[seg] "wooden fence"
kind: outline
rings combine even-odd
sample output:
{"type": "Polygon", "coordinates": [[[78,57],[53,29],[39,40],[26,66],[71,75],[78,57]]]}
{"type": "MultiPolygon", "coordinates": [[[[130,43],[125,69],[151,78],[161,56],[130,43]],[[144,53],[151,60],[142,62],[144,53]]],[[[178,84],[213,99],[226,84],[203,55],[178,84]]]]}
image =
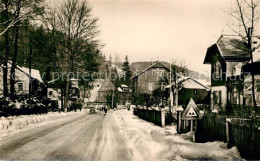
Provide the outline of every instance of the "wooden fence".
{"type": "Polygon", "coordinates": [[[196,139],[196,142],[220,141],[226,142],[229,148],[235,146],[237,147],[242,157],[248,159],[260,159],[260,131],[259,127],[260,120],[259,118],[253,119],[252,117],[244,118],[233,118],[208,116],[204,116],[202,120],[198,121],[197,131],[195,135],[196,139]]]}
{"type": "Polygon", "coordinates": [[[166,118],[165,117],[165,111],[163,110],[156,110],[146,109],[134,108],[134,115],[138,116],[140,118],[149,122],[151,122],[155,124],[156,125],[164,127],[165,126],[165,122],[166,118]]]}

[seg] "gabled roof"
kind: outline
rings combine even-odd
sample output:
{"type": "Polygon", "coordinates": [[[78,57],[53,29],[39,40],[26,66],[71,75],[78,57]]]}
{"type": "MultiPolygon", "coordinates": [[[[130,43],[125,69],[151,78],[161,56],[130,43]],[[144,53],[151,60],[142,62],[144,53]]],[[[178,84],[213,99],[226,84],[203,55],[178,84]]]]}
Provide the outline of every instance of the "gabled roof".
{"type": "Polygon", "coordinates": [[[158,61],[154,62],[154,63],[143,70],[134,75],[131,79],[132,79],[144,73],[153,67],[162,67],[168,70],[171,70],[162,63],[158,61]]]}
{"type": "MultiPolygon", "coordinates": [[[[43,81],[40,74],[39,70],[33,69],[31,69],[31,77],[38,80],[39,82],[43,82],[43,81]]],[[[30,76],[29,75],[29,68],[21,67],[20,67],[23,72],[27,74],[26,75],[30,76]]],[[[18,68],[19,70],[19,66],[17,66],[18,68]]]]}
{"type": "MultiPolygon", "coordinates": [[[[195,79],[191,77],[184,77],[178,80],[178,84],[181,85],[181,88],[192,89],[205,89],[205,90],[209,89],[209,87],[198,80],[195,79]]],[[[169,87],[174,86],[172,82],[171,85],[168,85],[164,88],[171,88],[169,87]]]]}
{"type": "Polygon", "coordinates": [[[222,56],[224,60],[249,60],[251,57],[249,53],[248,54],[248,49],[245,42],[242,40],[240,36],[228,35],[220,35],[222,36],[218,39],[217,43],[214,44],[207,49],[206,58],[205,56],[204,64],[210,64],[211,62],[211,57],[214,52],[215,51],[219,51],[220,55],[222,56]]]}
{"type": "Polygon", "coordinates": [[[180,82],[178,82],[182,84],[182,88],[191,89],[206,89],[210,88],[208,87],[197,80],[191,77],[188,77],[188,78],[180,82]]]}
{"type": "MultiPolygon", "coordinates": [[[[40,74],[39,70],[33,69],[31,69],[31,78],[38,80],[39,82],[43,82],[43,81],[40,74]]],[[[29,77],[30,76],[29,69],[30,68],[21,67],[18,65],[16,65],[16,69],[20,71],[29,77]]],[[[9,61],[8,60],[8,64],[10,65],[13,63],[9,61]]],[[[3,65],[4,64],[0,65],[3,66],[3,65]]]]}
{"type": "Polygon", "coordinates": [[[106,79],[102,86],[101,87],[98,91],[99,92],[107,92],[111,90],[115,89],[115,87],[111,80],[110,79],[106,79]]]}

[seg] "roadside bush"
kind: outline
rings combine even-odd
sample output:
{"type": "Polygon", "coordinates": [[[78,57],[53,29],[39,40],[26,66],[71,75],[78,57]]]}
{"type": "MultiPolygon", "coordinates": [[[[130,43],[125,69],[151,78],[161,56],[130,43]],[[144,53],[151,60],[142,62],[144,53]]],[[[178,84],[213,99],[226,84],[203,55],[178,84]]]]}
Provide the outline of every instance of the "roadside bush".
{"type": "Polygon", "coordinates": [[[72,103],[69,110],[71,111],[75,110],[73,111],[77,111],[78,109],[81,110],[82,108],[82,103],[78,102],[72,102],[72,103]]]}
{"type": "Polygon", "coordinates": [[[44,104],[39,100],[35,98],[30,99],[23,97],[21,97],[14,100],[10,100],[9,98],[0,98],[0,116],[7,116],[22,115],[39,114],[48,113],[48,105],[44,104]]]}

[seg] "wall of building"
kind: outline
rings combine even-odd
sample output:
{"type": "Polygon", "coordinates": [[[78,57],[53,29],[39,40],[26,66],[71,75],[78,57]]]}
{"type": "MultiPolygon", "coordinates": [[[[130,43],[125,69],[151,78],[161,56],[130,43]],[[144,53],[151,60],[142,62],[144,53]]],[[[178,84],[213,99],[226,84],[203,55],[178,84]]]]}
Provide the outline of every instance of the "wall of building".
{"type": "Polygon", "coordinates": [[[207,89],[186,89],[184,88],[179,91],[178,102],[179,105],[187,105],[189,102],[191,98],[195,101],[196,104],[209,104],[210,99],[209,98],[209,91],[205,90],[207,89]],[[196,92],[194,91],[196,90],[196,92]]]}
{"type": "MultiPolygon", "coordinates": [[[[16,69],[15,76],[16,81],[17,81],[15,85],[15,90],[18,95],[21,94],[28,94],[29,92],[29,77],[24,73],[19,70],[16,69]],[[19,83],[23,84],[23,89],[22,91],[18,90],[18,85],[19,83]]],[[[4,90],[3,89],[3,70],[4,69],[0,68],[0,91],[4,90]]],[[[9,68],[8,77],[8,88],[10,91],[10,70],[9,68]]]]}
{"type": "Polygon", "coordinates": [[[218,86],[216,87],[212,87],[211,90],[211,110],[216,109],[220,111],[224,111],[226,110],[227,100],[227,87],[225,86],[218,86]],[[220,93],[220,98],[219,95],[219,91],[220,93]],[[221,100],[220,102],[217,100],[221,100]]]}
{"type": "Polygon", "coordinates": [[[151,68],[145,72],[139,75],[138,78],[138,88],[141,92],[148,93],[153,93],[151,92],[159,87],[160,87],[159,82],[161,80],[162,76],[157,74],[155,74],[156,71],[163,71],[163,74],[166,75],[168,74],[168,72],[165,68],[161,68],[157,67],[158,68],[151,68]],[[154,74],[153,72],[154,71],[154,74]]]}
{"type": "Polygon", "coordinates": [[[226,76],[228,77],[232,76],[241,75],[241,69],[240,72],[236,71],[234,71],[234,69],[239,63],[243,65],[246,63],[244,62],[226,62],[226,68],[227,72],[226,76]]]}
{"type": "Polygon", "coordinates": [[[212,54],[211,73],[211,86],[221,86],[225,85],[226,77],[226,63],[223,59],[218,50],[216,48],[216,51],[212,54]],[[216,71],[215,73],[215,64],[218,62],[220,62],[221,66],[221,69],[220,78],[216,78],[215,75],[216,71]]]}

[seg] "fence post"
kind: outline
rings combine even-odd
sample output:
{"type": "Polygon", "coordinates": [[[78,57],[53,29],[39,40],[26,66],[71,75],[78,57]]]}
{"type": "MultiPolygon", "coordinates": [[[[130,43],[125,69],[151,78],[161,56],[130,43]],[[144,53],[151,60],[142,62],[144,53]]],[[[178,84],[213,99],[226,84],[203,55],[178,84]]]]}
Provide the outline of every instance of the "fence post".
{"type": "Polygon", "coordinates": [[[156,123],[156,110],[154,109],[153,111],[154,115],[154,119],[153,117],[154,120],[155,125],[156,123]]]}
{"type": "Polygon", "coordinates": [[[227,146],[229,149],[230,145],[230,140],[229,127],[230,129],[229,125],[231,120],[228,118],[226,120],[226,136],[227,146]]]}
{"type": "Polygon", "coordinates": [[[164,127],[165,127],[165,110],[163,109],[161,109],[161,126],[164,127]]]}

